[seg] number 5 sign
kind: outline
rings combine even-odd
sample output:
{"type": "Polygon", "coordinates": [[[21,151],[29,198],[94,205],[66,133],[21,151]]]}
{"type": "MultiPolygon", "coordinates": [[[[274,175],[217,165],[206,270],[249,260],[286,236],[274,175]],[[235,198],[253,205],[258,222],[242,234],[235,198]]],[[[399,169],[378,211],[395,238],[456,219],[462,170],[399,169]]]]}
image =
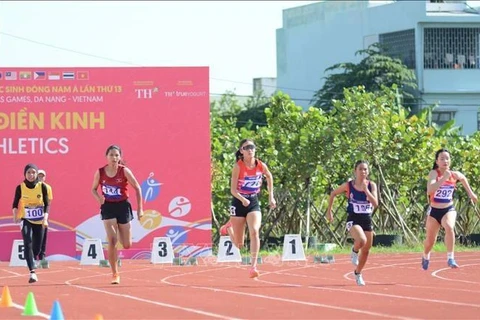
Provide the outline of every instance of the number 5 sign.
{"type": "Polygon", "coordinates": [[[284,236],[284,241],[282,257],[282,261],[305,261],[306,259],[301,238],[300,234],[288,234],[284,236]]]}
{"type": "Polygon", "coordinates": [[[25,254],[25,247],[23,241],[24,240],[14,240],[12,245],[11,256],[9,266],[27,266],[27,264],[25,254]]]}
{"type": "Polygon", "coordinates": [[[173,264],[174,253],[170,237],[155,237],[153,243],[151,253],[151,263],[155,264],[168,263],[173,264]]]}

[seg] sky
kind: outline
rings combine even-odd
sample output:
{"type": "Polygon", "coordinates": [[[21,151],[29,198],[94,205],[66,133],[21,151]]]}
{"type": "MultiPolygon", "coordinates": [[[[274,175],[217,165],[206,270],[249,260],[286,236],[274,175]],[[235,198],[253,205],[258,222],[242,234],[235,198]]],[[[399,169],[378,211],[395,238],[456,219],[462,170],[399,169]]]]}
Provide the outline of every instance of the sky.
{"type": "Polygon", "coordinates": [[[265,77],[276,77],[276,29],[282,27],[282,13],[284,9],[310,4],[317,1],[153,1],[0,1],[0,67],[84,67],[145,66],[208,66],[210,70],[210,94],[222,94],[230,90],[239,95],[252,95],[252,78],[265,77]]]}

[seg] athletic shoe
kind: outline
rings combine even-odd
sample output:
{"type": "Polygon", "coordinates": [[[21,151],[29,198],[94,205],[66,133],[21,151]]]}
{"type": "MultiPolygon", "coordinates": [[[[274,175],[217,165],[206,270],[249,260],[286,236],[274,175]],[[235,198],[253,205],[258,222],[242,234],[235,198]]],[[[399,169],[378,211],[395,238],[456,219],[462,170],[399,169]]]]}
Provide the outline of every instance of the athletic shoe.
{"type": "Polygon", "coordinates": [[[459,266],[454,259],[451,258],[447,260],[447,263],[449,267],[454,268],[459,268],[459,266]]]}
{"type": "Polygon", "coordinates": [[[38,281],[38,277],[37,277],[36,273],[30,273],[29,283],[34,283],[38,281]]]}
{"type": "Polygon", "coordinates": [[[355,274],[356,282],[358,286],[365,286],[365,282],[364,281],[361,273],[353,273],[355,274]]]}
{"type": "Polygon", "coordinates": [[[228,230],[226,230],[232,226],[232,225],[231,221],[228,221],[227,223],[223,225],[220,229],[220,235],[223,236],[229,235],[228,234],[228,230]]]}
{"type": "Polygon", "coordinates": [[[358,252],[354,252],[352,246],[351,257],[351,261],[353,265],[357,266],[359,262],[358,261],[358,252]]]}
{"type": "Polygon", "coordinates": [[[255,268],[257,267],[253,267],[249,270],[249,274],[250,278],[255,278],[259,276],[259,273],[257,269],[255,268]]]}
{"type": "Polygon", "coordinates": [[[112,278],[111,284],[120,284],[120,278],[119,274],[114,274],[112,278]]]}
{"type": "Polygon", "coordinates": [[[422,269],[424,270],[428,270],[429,266],[429,260],[424,258],[423,256],[422,258],[422,269]]]}

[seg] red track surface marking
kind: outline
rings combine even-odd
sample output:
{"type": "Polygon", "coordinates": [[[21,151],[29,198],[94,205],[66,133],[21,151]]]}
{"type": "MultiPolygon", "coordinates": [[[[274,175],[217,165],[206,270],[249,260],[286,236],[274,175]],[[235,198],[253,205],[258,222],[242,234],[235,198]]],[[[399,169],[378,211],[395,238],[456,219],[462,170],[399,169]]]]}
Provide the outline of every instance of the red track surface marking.
{"type": "Polygon", "coordinates": [[[41,315],[36,319],[47,319],[55,299],[59,300],[66,319],[93,319],[98,312],[106,319],[273,319],[290,318],[313,319],[323,318],[336,319],[354,318],[359,319],[477,319],[480,312],[480,272],[480,253],[456,253],[456,259],[462,267],[458,269],[446,268],[446,253],[432,254],[431,269],[426,272],[420,268],[420,254],[376,254],[372,252],[363,274],[367,285],[359,288],[352,278],[353,267],[348,256],[336,256],[335,264],[313,264],[310,258],[309,263],[281,263],[278,258],[263,259],[266,263],[260,265],[261,276],[256,280],[249,279],[247,266],[228,264],[201,265],[197,266],[170,266],[152,265],[146,260],[124,260],[121,269],[121,285],[110,285],[110,270],[106,268],[82,266],[77,262],[51,262],[51,269],[38,269],[39,283],[28,285],[28,273],[26,268],[10,267],[4,262],[0,264],[0,285],[8,285],[16,308],[0,308],[0,319],[26,319],[21,314],[27,293],[33,292],[41,315]]]}
{"type": "MultiPolygon", "coordinates": [[[[437,270],[433,272],[432,271],[432,276],[443,280],[456,282],[472,284],[476,286],[480,285],[480,281],[471,281],[466,279],[472,278],[470,276],[471,271],[472,272],[478,272],[478,269],[480,265],[480,263],[476,263],[472,264],[471,263],[469,264],[465,264],[461,266],[462,270],[466,270],[471,269],[469,274],[464,272],[463,272],[459,274],[461,276],[456,279],[444,276],[440,276],[440,274],[443,274],[449,271],[446,271],[451,269],[449,268],[445,268],[437,270]]],[[[480,291],[477,291],[477,293],[480,293],[480,291]]]]}
{"type": "MultiPolygon", "coordinates": [[[[341,307],[321,303],[305,301],[291,298],[286,298],[264,294],[244,292],[244,290],[235,290],[237,291],[216,288],[212,288],[200,286],[188,286],[195,289],[208,290],[235,295],[245,296],[256,299],[255,304],[261,304],[263,300],[272,301],[282,303],[279,305],[291,305],[295,309],[295,313],[300,312],[299,307],[307,306],[308,307],[317,307],[330,309],[335,311],[339,311],[357,313],[371,317],[376,317],[402,319],[410,319],[405,317],[390,316],[384,313],[372,312],[364,310],[341,307]]],[[[270,282],[259,280],[257,281],[268,285],[272,284],[279,286],[276,288],[288,288],[290,291],[291,287],[296,287],[297,285],[270,282]]],[[[314,312],[309,314],[301,314],[300,318],[310,318],[317,319],[319,315],[314,312]]],[[[285,317],[285,314],[289,308],[282,309],[279,315],[281,317],[285,317]]],[[[168,279],[173,278],[178,276],[171,276],[162,280],[165,282],[173,285],[173,283],[168,282],[168,279]]],[[[307,266],[295,268],[292,270],[310,268],[307,266]]],[[[265,318],[265,314],[258,314],[259,318],[265,318]]],[[[277,291],[281,291],[278,289],[274,290],[277,291]]],[[[273,272],[269,274],[274,274],[273,272]]],[[[328,316],[330,319],[330,314],[328,316]]],[[[254,318],[258,317],[253,316],[254,318]]],[[[269,305],[271,305],[270,301],[269,305]]]]}

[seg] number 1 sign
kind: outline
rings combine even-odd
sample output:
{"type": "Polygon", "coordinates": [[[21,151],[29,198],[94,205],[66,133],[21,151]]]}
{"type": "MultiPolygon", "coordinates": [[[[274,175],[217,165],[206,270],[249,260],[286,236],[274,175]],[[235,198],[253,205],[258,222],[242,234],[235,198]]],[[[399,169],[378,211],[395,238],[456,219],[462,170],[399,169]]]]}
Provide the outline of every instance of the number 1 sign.
{"type": "Polygon", "coordinates": [[[288,234],[284,236],[284,241],[282,257],[282,261],[305,261],[306,259],[300,234],[288,234]]]}

